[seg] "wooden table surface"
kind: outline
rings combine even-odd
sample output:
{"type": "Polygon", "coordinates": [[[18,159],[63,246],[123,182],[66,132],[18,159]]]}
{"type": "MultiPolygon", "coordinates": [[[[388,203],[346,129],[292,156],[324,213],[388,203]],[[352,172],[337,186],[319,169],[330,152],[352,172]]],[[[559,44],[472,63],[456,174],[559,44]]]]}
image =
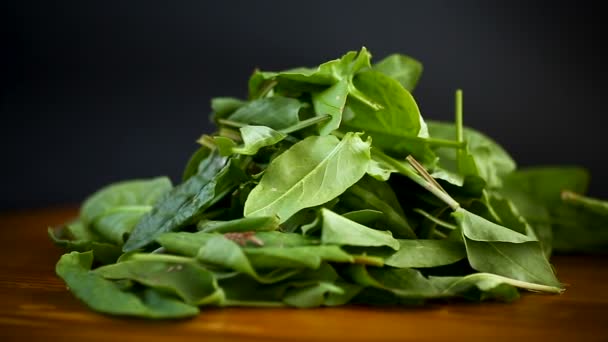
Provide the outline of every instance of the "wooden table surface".
{"type": "Polygon", "coordinates": [[[19,340],[111,341],[115,339],[135,341],[158,341],[177,336],[182,340],[212,341],[239,340],[253,341],[366,340],[473,340],[490,339],[530,341],[534,338],[549,341],[608,341],[608,258],[584,256],[555,257],[553,261],[561,281],[570,285],[563,295],[546,295],[527,293],[518,301],[509,304],[501,303],[470,304],[464,303],[436,304],[419,308],[389,308],[351,307],[311,309],[253,309],[249,308],[203,309],[199,316],[190,320],[166,322],[107,317],[90,311],[69,293],[62,281],[54,275],[54,266],[62,252],[49,241],[46,234],[46,226],[59,224],[76,215],[75,208],[58,208],[0,214],[0,341],[19,340]]]}

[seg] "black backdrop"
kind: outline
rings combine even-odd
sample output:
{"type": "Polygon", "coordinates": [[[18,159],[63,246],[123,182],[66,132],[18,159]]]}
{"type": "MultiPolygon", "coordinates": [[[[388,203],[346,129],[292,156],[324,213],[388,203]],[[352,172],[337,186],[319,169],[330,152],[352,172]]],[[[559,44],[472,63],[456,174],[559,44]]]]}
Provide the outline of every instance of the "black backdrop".
{"type": "Polygon", "coordinates": [[[465,1],[153,1],[37,1],[2,5],[2,62],[0,107],[2,156],[0,210],[78,202],[100,186],[118,179],[167,175],[177,180],[199,134],[213,130],[208,120],[209,98],[220,95],[245,96],[247,79],[254,66],[272,70],[319,63],[366,45],[378,60],[389,53],[400,52],[414,56],[425,64],[425,72],[414,94],[425,117],[435,119],[452,119],[454,89],[462,87],[465,95],[465,123],[487,133],[505,146],[522,166],[537,164],[581,164],[593,173],[592,194],[608,198],[608,169],[603,161],[605,130],[603,115],[606,110],[602,40],[592,5],[562,5],[554,1],[517,4],[513,2],[465,1]]]}

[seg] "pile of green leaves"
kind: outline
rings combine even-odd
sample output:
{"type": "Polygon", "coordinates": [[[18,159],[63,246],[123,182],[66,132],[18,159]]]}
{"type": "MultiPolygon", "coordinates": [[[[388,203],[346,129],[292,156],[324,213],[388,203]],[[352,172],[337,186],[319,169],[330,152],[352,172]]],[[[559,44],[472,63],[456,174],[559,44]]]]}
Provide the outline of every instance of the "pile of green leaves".
{"type": "Polygon", "coordinates": [[[312,68],[298,68],[280,72],[256,71],[249,80],[249,99],[214,98],[211,105],[218,132],[199,138],[200,146],[186,166],[182,182],[174,187],[168,178],[127,181],[105,187],[83,202],[79,219],[48,232],[54,242],[70,251],[57,262],[56,270],[76,296],[93,309],[104,313],[152,318],[176,318],[197,315],[200,306],[288,306],[305,308],[353,303],[377,305],[416,304],[449,298],[479,301],[488,299],[509,301],[518,298],[519,289],[559,294],[564,289],[548,260],[553,251],[600,251],[608,243],[608,203],[584,197],[589,177],[584,169],[573,167],[548,167],[519,169],[506,151],[490,138],[462,124],[462,92],[456,92],[455,123],[424,121],[411,94],[423,70],[420,62],[403,55],[392,55],[374,65],[366,48],[312,68]]]}

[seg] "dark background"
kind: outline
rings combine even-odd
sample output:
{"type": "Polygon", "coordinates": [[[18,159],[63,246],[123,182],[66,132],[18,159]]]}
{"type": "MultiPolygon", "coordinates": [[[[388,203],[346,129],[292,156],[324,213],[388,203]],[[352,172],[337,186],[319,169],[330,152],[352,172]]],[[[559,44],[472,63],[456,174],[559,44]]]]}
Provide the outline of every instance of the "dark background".
{"type": "Polygon", "coordinates": [[[452,120],[454,90],[460,86],[465,92],[465,124],[484,131],[506,147],[522,166],[537,164],[581,164],[592,172],[591,194],[608,198],[608,169],[603,159],[606,133],[603,117],[606,109],[604,46],[594,14],[599,10],[589,5],[575,6],[552,1],[518,4],[513,2],[465,1],[207,1],[185,2],[86,1],[34,2],[23,1],[2,7],[2,61],[0,104],[2,158],[0,210],[74,203],[106,183],[128,178],[168,175],[177,181],[200,133],[212,131],[208,117],[211,96],[246,96],[246,81],[255,66],[269,70],[315,65],[366,45],[378,60],[394,51],[408,54],[422,61],[426,68],[415,95],[425,118],[452,120]]]}

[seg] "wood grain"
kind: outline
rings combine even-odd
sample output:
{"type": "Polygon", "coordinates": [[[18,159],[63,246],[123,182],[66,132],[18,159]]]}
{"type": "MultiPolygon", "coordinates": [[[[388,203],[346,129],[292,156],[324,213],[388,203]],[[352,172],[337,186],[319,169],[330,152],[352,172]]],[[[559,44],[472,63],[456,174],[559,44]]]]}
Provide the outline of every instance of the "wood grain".
{"type": "Polygon", "coordinates": [[[212,341],[240,340],[251,341],[304,341],[315,340],[328,341],[347,340],[358,341],[411,340],[416,341],[433,340],[512,340],[516,338],[526,341],[536,339],[555,341],[608,341],[608,259],[604,257],[576,256],[557,257],[553,260],[561,280],[570,285],[563,295],[524,294],[521,300],[509,304],[499,303],[470,304],[464,303],[435,304],[418,308],[373,308],[356,306],[302,310],[292,309],[204,309],[196,319],[174,322],[160,322],[108,317],[90,311],[70,294],[63,283],[54,275],[54,265],[62,252],[49,241],[46,235],[46,226],[59,224],[77,215],[75,208],[55,208],[0,214],[0,266],[0,340],[99,341],[125,340],[136,341],[161,341],[174,336],[181,340],[212,341]]]}

